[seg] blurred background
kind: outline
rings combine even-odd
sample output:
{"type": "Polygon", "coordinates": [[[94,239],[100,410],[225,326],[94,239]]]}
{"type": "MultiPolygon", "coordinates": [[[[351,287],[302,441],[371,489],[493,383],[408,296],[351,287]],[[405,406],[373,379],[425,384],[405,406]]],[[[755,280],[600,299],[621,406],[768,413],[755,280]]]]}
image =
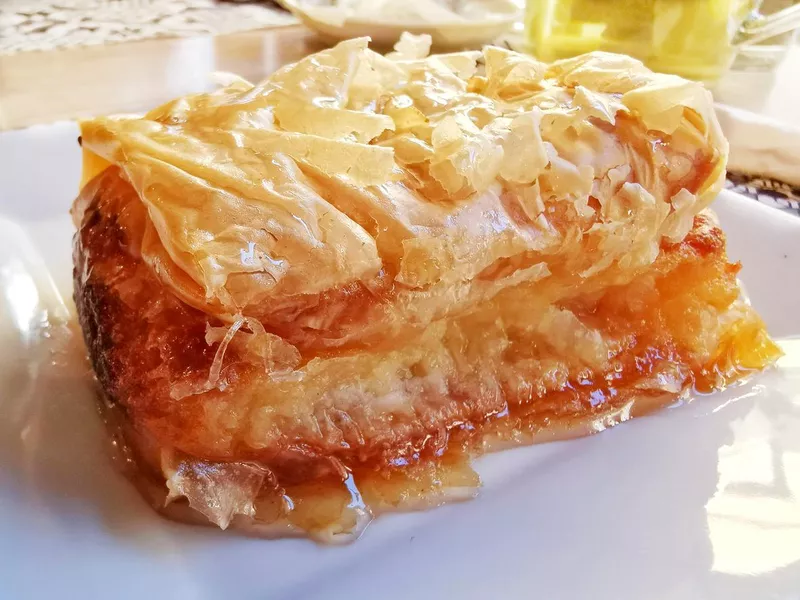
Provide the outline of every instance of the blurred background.
{"type": "Polygon", "coordinates": [[[216,71],[231,71],[256,81],[279,67],[348,37],[370,35],[377,50],[390,49],[403,31],[430,34],[436,50],[476,49],[487,43],[499,44],[550,61],[596,50],[629,54],[644,61],[650,68],[705,82],[721,106],[720,118],[732,145],[732,180],[737,185],[756,183],[759,191],[779,194],[778,204],[796,207],[800,173],[800,53],[797,31],[800,24],[800,3],[792,0],[211,0],[1,0],[0,5],[0,131],[103,113],[140,111],[178,95],[206,90],[214,85],[210,75],[216,71]],[[766,151],[770,161],[758,160],[766,151]]]}

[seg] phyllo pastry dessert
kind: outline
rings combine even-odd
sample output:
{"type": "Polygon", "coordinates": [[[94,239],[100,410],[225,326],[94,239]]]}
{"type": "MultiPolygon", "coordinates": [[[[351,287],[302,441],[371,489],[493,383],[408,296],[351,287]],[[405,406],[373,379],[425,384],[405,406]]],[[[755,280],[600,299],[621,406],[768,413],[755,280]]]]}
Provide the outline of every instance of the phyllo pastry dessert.
{"type": "Polygon", "coordinates": [[[486,450],[595,432],[693,393],[713,391],[767,366],[780,355],[758,316],[740,295],[737,265],[727,261],[724,235],[708,207],[723,185],[727,150],[707,91],[699,84],[651,72],[628,56],[594,53],[550,64],[502,48],[429,56],[426,40],[407,37],[386,57],[369,50],[367,38],[347,41],[281,69],[256,86],[233,76],[217,91],[179,98],[140,116],[99,118],[82,122],[83,186],[73,208],[75,300],[109,424],[132,477],[156,507],[172,517],[248,529],[265,535],[304,534],[329,542],[352,540],[381,511],[422,507],[473,496],[480,484],[469,459],[486,450]]]}

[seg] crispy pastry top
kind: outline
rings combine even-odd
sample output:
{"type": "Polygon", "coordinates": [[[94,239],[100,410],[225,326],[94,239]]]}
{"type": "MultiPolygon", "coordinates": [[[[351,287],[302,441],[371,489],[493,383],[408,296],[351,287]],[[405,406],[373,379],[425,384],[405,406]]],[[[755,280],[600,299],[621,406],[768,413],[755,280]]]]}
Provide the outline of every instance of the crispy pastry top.
{"type": "Polygon", "coordinates": [[[662,405],[693,385],[711,390],[771,362],[778,353],[757,316],[738,296],[737,267],[726,260],[723,235],[706,208],[722,185],[727,152],[707,93],[700,84],[650,72],[634,59],[599,52],[547,65],[502,48],[428,57],[424,39],[405,37],[388,58],[369,51],[365,39],[352,40],[288,66],[256,86],[237,78],[215,92],[177,99],[141,117],[98,118],[83,123],[84,179],[72,213],[78,228],[74,248],[76,305],[95,371],[148,466],[167,480],[171,498],[183,494],[211,520],[224,526],[234,513],[248,514],[265,469],[282,485],[302,484],[357,468],[388,470],[442,455],[452,439],[504,436],[519,443],[536,431],[630,410],[634,401],[662,405]],[[221,479],[192,494],[173,460],[221,468],[221,479]],[[241,500],[236,509],[220,510],[221,492],[241,500]]]}
{"type": "MultiPolygon", "coordinates": [[[[524,55],[499,48],[427,57],[426,41],[407,36],[387,58],[369,50],[366,38],[351,40],[283,68],[256,86],[237,78],[217,91],[180,98],[139,117],[99,118],[83,122],[84,184],[111,164],[118,166],[147,210],[140,221],[141,256],[160,282],[186,303],[231,324],[252,316],[300,353],[310,349],[358,347],[399,336],[410,326],[422,328],[446,315],[468,311],[507,288],[548,279],[555,271],[572,274],[576,284],[602,276],[609,282],[651,265],[662,241],[679,242],[690,229],[695,215],[710,203],[722,184],[727,153],[707,91],[699,84],[651,72],[631,58],[598,52],[546,65],[524,55]]],[[[85,192],[74,208],[77,224],[91,195],[85,192]]]]}

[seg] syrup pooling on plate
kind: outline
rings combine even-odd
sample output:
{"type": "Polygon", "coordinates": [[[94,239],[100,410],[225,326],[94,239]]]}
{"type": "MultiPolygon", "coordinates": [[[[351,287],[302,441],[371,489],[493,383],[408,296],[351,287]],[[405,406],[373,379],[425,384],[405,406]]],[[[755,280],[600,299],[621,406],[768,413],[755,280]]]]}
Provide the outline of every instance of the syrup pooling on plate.
{"type": "MultiPolygon", "coordinates": [[[[549,357],[549,375],[529,381],[509,380],[503,396],[507,401],[502,411],[459,424],[435,440],[427,440],[400,460],[356,466],[302,483],[291,482],[301,476],[291,470],[265,482],[252,501],[252,507],[225,518],[250,519],[277,535],[304,534],[329,543],[347,542],[359,534],[374,515],[389,510],[410,510],[473,497],[481,482],[470,466],[471,458],[486,451],[523,444],[588,435],[671,404],[697,390],[703,392],[719,388],[773,362],[781,351],[766,337],[761,322],[747,310],[736,283],[737,268],[723,260],[720,241],[703,229],[714,226],[701,218],[682,247],[665,247],[656,265],[663,268],[676,261],[675,253],[691,254],[691,262],[682,255],[677,272],[668,271],[659,281],[637,281],[571,308],[578,314],[590,313],[595,323],[606,322],[606,335],[619,329],[643,348],[610,365],[604,374],[549,357]],[[707,326],[710,308],[703,299],[710,294],[721,307],[720,320],[740,317],[735,328],[722,330],[728,340],[701,340],[694,328],[707,326]],[[682,323],[685,338],[719,348],[706,364],[691,366],[691,356],[673,342],[681,337],[674,323],[682,323]],[[657,323],[673,323],[669,331],[658,330],[657,323]],[[717,270],[717,277],[710,277],[708,270],[717,270]],[[552,387],[535,388],[549,381],[552,387]]],[[[508,347],[505,360],[513,364],[536,351],[531,348],[520,349],[508,347]]],[[[155,482],[157,508],[162,508],[167,492],[155,482]]],[[[156,481],[161,471],[158,455],[153,473],[156,481]]],[[[208,489],[207,493],[218,494],[219,489],[208,489]]]]}

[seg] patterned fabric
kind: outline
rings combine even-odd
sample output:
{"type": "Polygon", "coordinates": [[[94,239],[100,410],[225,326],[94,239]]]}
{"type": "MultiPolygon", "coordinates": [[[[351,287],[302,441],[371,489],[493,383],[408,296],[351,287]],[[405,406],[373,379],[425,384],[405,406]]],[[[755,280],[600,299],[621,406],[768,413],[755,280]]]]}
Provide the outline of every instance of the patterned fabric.
{"type": "Polygon", "coordinates": [[[212,0],[0,0],[0,55],[33,50],[42,50],[138,40],[150,38],[229,33],[238,31],[297,23],[290,14],[270,2],[239,2],[212,0]]]}
{"type": "Polygon", "coordinates": [[[780,181],[750,175],[728,172],[726,187],[738,193],[754,199],[766,205],[774,207],[794,215],[800,217],[800,188],[791,185],[780,181]]]}

